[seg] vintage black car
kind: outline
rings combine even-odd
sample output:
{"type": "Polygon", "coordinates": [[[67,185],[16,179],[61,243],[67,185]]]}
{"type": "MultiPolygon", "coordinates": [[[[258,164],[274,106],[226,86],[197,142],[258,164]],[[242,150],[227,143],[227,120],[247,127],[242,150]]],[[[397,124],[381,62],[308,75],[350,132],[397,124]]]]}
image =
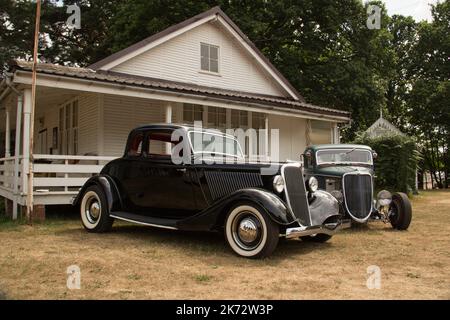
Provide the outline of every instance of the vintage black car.
{"type": "Polygon", "coordinates": [[[412,217],[412,211],[411,204],[406,194],[399,192],[392,194],[384,189],[378,192],[376,199],[373,198],[374,188],[374,164],[373,160],[378,155],[367,145],[338,144],[336,145],[317,145],[306,148],[303,157],[305,176],[311,181],[318,184],[318,189],[330,192],[340,203],[341,212],[355,223],[360,224],[375,220],[391,223],[392,227],[399,230],[405,230],[409,227],[412,217]]]}
{"type": "Polygon", "coordinates": [[[73,204],[79,206],[83,225],[89,232],[104,232],[111,229],[114,218],[155,227],[180,230],[224,231],[226,240],[235,253],[244,257],[257,258],[270,255],[276,247],[280,237],[319,241],[326,241],[338,230],[346,227],[340,219],[338,202],[330,193],[313,189],[303,178],[303,172],[299,162],[278,164],[245,163],[241,148],[236,138],[213,130],[199,129],[193,126],[170,124],[152,124],[133,129],[129,135],[124,156],[108,163],[97,176],[90,178],[81,189],[73,204]],[[267,175],[262,168],[274,171],[267,175]]]}

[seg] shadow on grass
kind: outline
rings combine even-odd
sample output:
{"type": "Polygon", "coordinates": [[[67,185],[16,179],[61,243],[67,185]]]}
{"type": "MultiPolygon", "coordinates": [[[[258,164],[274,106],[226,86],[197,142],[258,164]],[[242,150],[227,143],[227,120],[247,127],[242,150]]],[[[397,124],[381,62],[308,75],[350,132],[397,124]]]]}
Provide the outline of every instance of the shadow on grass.
{"type": "MultiPolygon", "coordinates": [[[[122,247],[128,244],[134,248],[140,244],[144,250],[147,244],[158,245],[162,245],[171,249],[178,250],[182,254],[197,258],[203,258],[211,256],[218,257],[234,257],[239,260],[231,259],[226,263],[236,265],[236,261],[252,261],[236,256],[229,247],[225,238],[222,232],[198,232],[174,230],[169,230],[145,226],[124,224],[120,223],[119,225],[114,226],[110,232],[105,234],[94,234],[86,232],[81,226],[77,229],[58,230],[55,234],[67,237],[71,237],[71,241],[81,241],[85,240],[89,241],[89,245],[103,247],[105,242],[95,241],[90,241],[88,237],[105,237],[105,241],[110,241],[114,247],[114,243],[120,242],[122,247]]],[[[316,243],[304,242],[300,240],[280,240],[278,246],[274,253],[267,259],[253,261],[261,261],[265,264],[275,265],[280,262],[286,259],[292,259],[292,255],[301,255],[306,254],[312,251],[326,251],[333,248],[332,243],[316,243]]]]}

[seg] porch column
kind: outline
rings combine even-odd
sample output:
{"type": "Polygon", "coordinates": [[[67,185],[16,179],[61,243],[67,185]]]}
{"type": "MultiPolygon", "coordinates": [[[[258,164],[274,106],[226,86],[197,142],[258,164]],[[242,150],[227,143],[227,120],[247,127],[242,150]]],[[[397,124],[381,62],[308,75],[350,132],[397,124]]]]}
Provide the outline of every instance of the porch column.
{"type": "Polygon", "coordinates": [[[312,132],[311,124],[311,120],[309,119],[307,119],[306,122],[305,134],[306,146],[310,146],[311,144],[311,130],[312,132]]]}
{"type": "MultiPolygon", "coordinates": [[[[165,122],[168,123],[172,123],[172,106],[171,102],[167,102],[165,106],[165,122]]],[[[166,151],[167,154],[171,154],[171,144],[169,143],[165,143],[165,147],[166,151]]]]}
{"type": "Polygon", "coordinates": [[[5,153],[5,157],[10,157],[11,153],[10,152],[11,148],[10,141],[10,112],[8,107],[6,107],[5,114],[5,153]]]}
{"type": "Polygon", "coordinates": [[[13,212],[13,220],[17,219],[18,213],[18,204],[19,190],[19,186],[18,181],[19,183],[20,151],[21,131],[22,121],[23,99],[23,94],[18,95],[16,115],[16,130],[15,134],[14,169],[14,189],[13,212]]]}
{"type": "Polygon", "coordinates": [[[265,116],[265,141],[264,148],[266,160],[270,159],[269,158],[269,118],[267,114],[265,116]]]}
{"type": "Polygon", "coordinates": [[[31,108],[32,100],[31,89],[25,89],[24,92],[23,118],[23,138],[22,153],[23,157],[22,164],[22,190],[23,194],[27,194],[29,192],[28,187],[28,175],[30,156],[29,142],[30,140],[31,108]]]}
{"type": "Polygon", "coordinates": [[[338,144],[340,143],[339,128],[337,124],[338,123],[333,123],[332,126],[331,130],[332,132],[332,143],[334,144],[338,144]]]}
{"type": "MultiPolygon", "coordinates": [[[[257,147],[255,151],[254,144],[253,130],[252,119],[253,115],[252,111],[248,111],[247,114],[247,123],[248,131],[247,129],[248,141],[248,156],[251,162],[253,158],[254,160],[255,153],[253,152],[257,151],[257,147]]],[[[255,160],[260,160],[258,159],[257,159],[255,160]]]]}

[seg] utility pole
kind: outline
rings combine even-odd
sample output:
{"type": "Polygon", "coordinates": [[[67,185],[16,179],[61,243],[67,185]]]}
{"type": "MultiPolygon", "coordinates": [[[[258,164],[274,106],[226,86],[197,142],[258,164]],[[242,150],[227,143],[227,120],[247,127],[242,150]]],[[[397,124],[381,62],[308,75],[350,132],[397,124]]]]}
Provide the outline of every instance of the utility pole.
{"type": "Polygon", "coordinates": [[[29,156],[28,184],[27,203],[27,221],[32,224],[33,216],[33,165],[34,159],[33,155],[34,139],[34,119],[36,99],[36,95],[37,61],[38,57],[39,35],[40,22],[41,10],[41,0],[37,0],[36,7],[36,18],[35,25],[34,46],[33,57],[32,80],[31,107],[30,122],[29,156]]]}

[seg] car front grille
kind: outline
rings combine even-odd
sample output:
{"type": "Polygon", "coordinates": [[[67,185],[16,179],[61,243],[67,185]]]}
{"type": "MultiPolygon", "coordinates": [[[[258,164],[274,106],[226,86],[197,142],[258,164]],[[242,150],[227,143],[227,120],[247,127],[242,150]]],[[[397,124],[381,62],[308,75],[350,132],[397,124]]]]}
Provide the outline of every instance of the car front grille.
{"type": "Polygon", "coordinates": [[[219,171],[206,171],[205,175],[207,182],[211,195],[214,200],[230,194],[238,190],[246,188],[255,187],[262,187],[263,183],[259,172],[255,173],[249,172],[220,171],[219,171]]]}
{"type": "Polygon", "coordinates": [[[286,201],[291,210],[295,216],[295,217],[299,219],[300,223],[305,226],[311,226],[311,219],[310,215],[309,208],[303,174],[302,170],[300,166],[296,164],[287,164],[282,167],[282,172],[285,182],[285,191],[286,201]]]}
{"type": "Polygon", "coordinates": [[[372,209],[372,176],[369,174],[355,174],[351,173],[349,174],[345,174],[343,178],[343,186],[345,201],[345,203],[347,210],[352,217],[361,220],[366,220],[371,213],[372,209]]]}

